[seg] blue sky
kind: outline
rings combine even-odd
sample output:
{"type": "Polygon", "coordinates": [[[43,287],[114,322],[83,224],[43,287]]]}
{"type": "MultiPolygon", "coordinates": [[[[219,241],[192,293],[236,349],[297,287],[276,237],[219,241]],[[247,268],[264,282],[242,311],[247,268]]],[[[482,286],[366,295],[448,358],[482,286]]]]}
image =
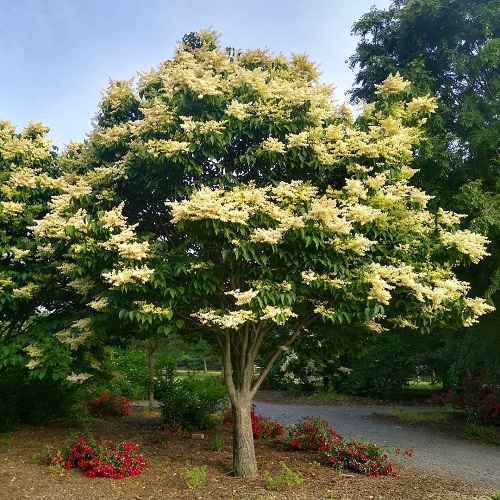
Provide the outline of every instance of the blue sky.
{"type": "Polygon", "coordinates": [[[352,85],[354,74],[344,61],[354,53],[358,39],[350,35],[352,25],[373,6],[383,10],[391,4],[389,0],[16,0],[0,0],[2,11],[2,29],[0,33],[0,58],[2,71],[0,81],[0,119],[9,120],[20,129],[31,121],[40,121],[50,127],[50,136],[59,148],[71,140],[83,140],[92,127],[92,119],[96,113],[102,90],[107,87],[110,78],[115,80],[132,78],[141,70],[148,70],[172,56],[175,45],[184,34],[204,28],[212,28],[221,34],[222,45],[240,48],[265,48],[288,55],[293,53],[306,53],[321,67],[323,81],[335,85],[338,100],[344,100],[344,94],[352,85]]]}

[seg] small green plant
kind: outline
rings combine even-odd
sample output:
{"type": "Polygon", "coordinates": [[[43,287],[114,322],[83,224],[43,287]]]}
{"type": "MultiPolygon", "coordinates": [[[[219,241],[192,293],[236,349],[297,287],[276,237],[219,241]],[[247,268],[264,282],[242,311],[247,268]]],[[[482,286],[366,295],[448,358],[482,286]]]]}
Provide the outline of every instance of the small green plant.
{"type": "Polygon", "coordinates": [[[500,500],[500,491],[495,492],[491,497],[491,500],[500,500]]]}
{"type": "Polygon", "coordinates": [[[266,479],[266,489],[271,490],[280,491],[283,485],[300,484],[304,481],[301,473],[292,471],[286,464],[285,462],[280,462],[281,468],[281,473],[273,477],[268,471],[263,471],[266,479]]]}
{"type": "Polygon", "coordinates": [[[0,435],[0,453],[4,452],[5,451],[5,447],[8,443],[12,434],[12,432],[6,432],[0,435]]]}
{"type": "Polygon", "coordinates": [[[476,437],[483,441],[487,441],[488,439],[488,433],[487,429],[483,426],[478,424],[472,423],[468,423],[466,427],[464,432],[465,436],[470,437],[476,437]]]}
{"type": "Polygon", "coordinates": [[[217,433],[214,437],[212,447],[213,451],[218,452],[224,451],[223,450],[225,446],[225,440],[223,436],[217,433]]]}
{"type": "Polygon", "coordinates": [[[203,465],[202,467],[194,467],[191,469],[186,471],[187,483],[188,488],[193,489],[198,489],[203,486],[207,479],[207,466],[203,465]]]}
{"type": "Polygon", "coordinates": [[[313,460],[310,465],[311,465],[311,469],[314,471],[322,467],[321,463],[317,462],[318,461],[313,460]]]}
{"type": "Polygon", "coordinates": [[[465,437],[473,437],[477,438],[484,443],[488,443],[496,445],[500,445],[500,436],[497,430],[499,427],[490,426],[486,426],[473,422],[469,422],[466,427],[464,433],[465,437]]]}

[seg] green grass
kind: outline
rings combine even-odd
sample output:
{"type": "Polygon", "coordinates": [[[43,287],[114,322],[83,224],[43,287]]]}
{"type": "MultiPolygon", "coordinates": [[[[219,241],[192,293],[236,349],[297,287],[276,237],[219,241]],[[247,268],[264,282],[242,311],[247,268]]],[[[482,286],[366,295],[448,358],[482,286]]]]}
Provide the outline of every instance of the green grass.
{"type": "Polygon", "coordinates": [[[206,372],[203,370],[192,370],[178,369],[176,372],[176,377],[179,378],[185,378],[189,375],[188,374],[194,371],[196,374],[196,376],[201,378],[208,377],[221,377],[221,371],[210,371],[210,370],[206,372]]]}
{"type": "Polygon", "coordinates": [[[431,423],[444,422],[450,422],[453,418],[453,411],[433,411],[419,412],[408,410],[396,410],[385,414],[398,419],[406,423],[416,423],[427,422],[431,423]]]}
{"type": "Polygon", "coordinates": [[[421,379],[423,380],[415,381],[410,381],[409,385],[409,389],[413,390],[422,391],[438,391],[442,390],[442,384],[440,383],[434,383],[434,384],[429,380],[421,379]]]}
{"type": "Polygon", "coordinates": [[[495,427],[491,426],[486,426],[474,423],[468,423],[464,432],[465,437],[473,437],[477,438],[484,443],[488,443],[500,446],[500,434],[495,427]]]}

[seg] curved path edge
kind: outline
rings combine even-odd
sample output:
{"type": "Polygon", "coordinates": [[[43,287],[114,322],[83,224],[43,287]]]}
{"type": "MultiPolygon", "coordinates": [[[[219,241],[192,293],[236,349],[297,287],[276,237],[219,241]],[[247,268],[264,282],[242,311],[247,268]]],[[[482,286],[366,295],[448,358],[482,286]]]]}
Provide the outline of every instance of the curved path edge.
{"type": "Polygon", "coordinates": [[[421,470],[440,475],[451,476],[492,489],[500,489],[500,447],[490,444],[484,444],[455,437],[439,432],[402,423],[393,423],[374,417],[374,413],[381,414],[403,409],[387,407],[317,406],[272,403],[255,400],[256,413],[270,418],[284,425],[290,425],[307,416],[319,416],[329,422],[331,426],[345,438],[351,438],[359,441],[376,443],[389,452],[397,448],[413,450],[413,457],[409,458],[401,455],[391,455],[391,460],[395,463],[408,460],[408,464],[421,470]]]}

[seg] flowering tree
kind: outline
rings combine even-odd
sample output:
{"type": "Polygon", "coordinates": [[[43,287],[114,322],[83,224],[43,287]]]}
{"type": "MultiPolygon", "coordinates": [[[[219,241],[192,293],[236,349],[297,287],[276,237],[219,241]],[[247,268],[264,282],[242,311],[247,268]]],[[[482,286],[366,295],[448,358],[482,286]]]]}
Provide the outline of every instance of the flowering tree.
{"type": "MultiPolygon", "coordinates": [[[[468,285],[456,279],[452,269],[461,263],[478,262],[485,254],[485,237],[459,229],[460,216],[442,210],[434,214],[425,208],[430,196],[408,183],[414,172],[409,166],[413,148],[421,138],[419,126],[436,105],[430,96],[403,101],[408,82],[394,74],[378,86],[379,102],[366,107],[355,122],[346,108],[332,102],[330,87],[318,84],[316,68],[303,55],[287,58],[260,51],[221,51],[212,32],[186,36],[172,59],[142,75],[136,87],[130,82],[112,82],[102,101],[95,128],[86,145],[73,145],[64,157],[67,166],[63,193],[53,200],[51,213],[37,222],[34,232],[66,275],[66,283],[81,295],[80,319],[53,336],[50,342],[72,348],[71,357],[81,359],[92,344],[109,341],[107,333],[120,320],[121,335],[148,336],[192,329],[206,333],[219,347],[224,362],[224,379],[232,405],[234,420],[234,472],[239,476],[257,475],[250,414],[252,398],[277,357],[302,335],[328,338],[345,335],[342,325],[355,325],[377,334],[392,326],[428,331],[436,327],[469,325],[491,308],[481,299],[467,297],[468,285]],[[254,362],[265,342],[270,354],[260,376],[254,381],[254,362]]],[[[99,364],[91,356],[88,371],[68,374],[69,380],[85,380],[99,364]]],[[[33,345],[35,360],[42,366],[47,346],[33,345]]]]}
{"type": "Polygon", "coordinates": [[[46,262],[36,258],[37,245],[33,232],[30,228],[34,221],[49,212],[51,196],[57,193],[61,185],[55,153],[47,136],[48,129],[39,123],[31,123],[18,133],[10,122],[0,120],[0,369],[6,366],[26,363],[29,358],[22,350],[28,343],[28,331],[35,332],[45,318],[43,311],[57,308],[57,303],[60,298],[57,288],[57,270],[46,262]]]}

